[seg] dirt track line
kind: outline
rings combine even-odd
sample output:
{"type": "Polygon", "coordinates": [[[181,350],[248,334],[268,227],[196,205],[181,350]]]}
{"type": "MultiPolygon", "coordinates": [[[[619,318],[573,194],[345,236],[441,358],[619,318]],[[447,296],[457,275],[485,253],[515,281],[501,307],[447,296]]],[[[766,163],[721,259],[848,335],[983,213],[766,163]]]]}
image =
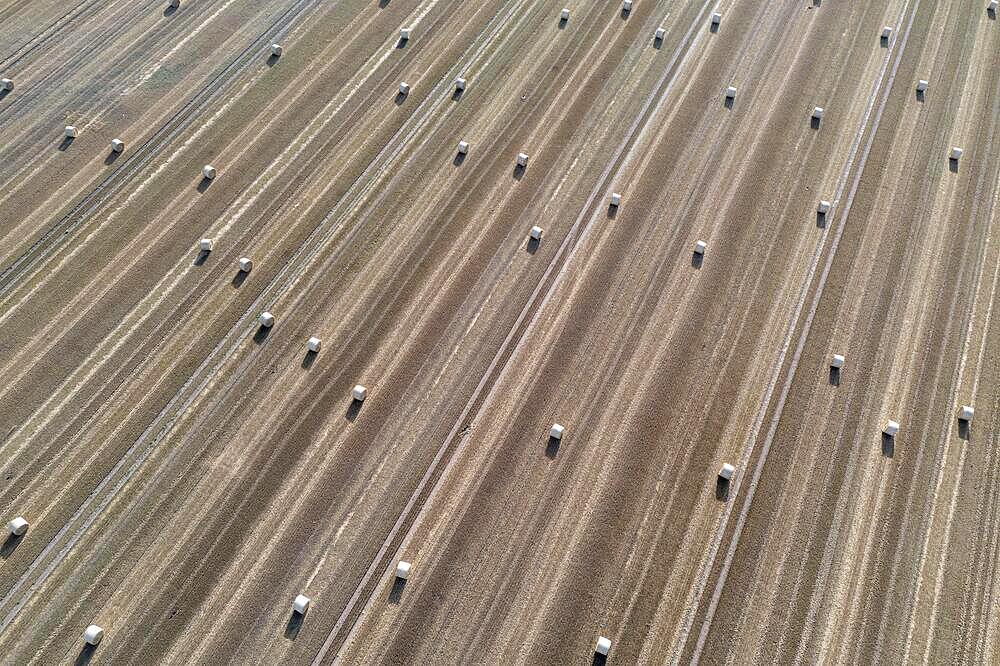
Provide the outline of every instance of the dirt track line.
{"type": "MultiPolygon", "coordinates": [[[[7,605],[75,523],[122,470],[130,457],[139,451],[138,456],[126,470],[119,481],[57,554],[24,596],[0,623],[0,634],[4,631],[33,593],[63,559],[150,455],[164,434],[169,431],[178,415],[184,412],[209,383],[213,375],[207,374],[169,422],[157,431],[156,424],[173,406],[198,375],[206,370],[218,352],[224,348],[233,335],[239,334],[237,340],[231,344],[218,365],[225,363],[253,331],[246,326],[244,320],[256,314],[267,296],[267,290],[279,283],[280,279],[295,268],[295,264],[304,253],[308,254],[299,272],[287,279],[283,289],[288,290],[323,244],[315,240],[333,215],[333,210],[303,243],[284,268],[254,302],[224,339],[213,350],[192,376],[98,485],[74,514],[34,560],[25,573],[0,602],[0,609],[7,605]],[[141,453],[140,449],[154,433],[158,434],[141,453]]],[[[394,146],[391,139],[355,183],[364,183],[366,175],[380,167],[384,168],[429,120],[434,110],[444,102],[446,95],[433,93],[424,100],[430,106],[410,130],[404,125],[392,139],[402,139],[402,144],[394,146]],[[384,165],[378,163],[383,156],[387,160],[384,165]]],[[[483,42],[472,56],[473,61],[481,55],[483,46],[496,36],[509,19],[526,0],[519,0],[483,42]]],[[[451,85],[457,65],[436,86],[434,93],[451,85]]],[[[351,203],[354,207],[359,203],[360,197],[370,189],[370,184],[351,203]]],[[[337,205],[348,200],[348,192],[337,205]]],[[[341,217],[333,229],[340,228],[341,217]]],[[[475,45],[463,54],[464,59],[475,45]]]]}
{"type": "MultiPolygon", "coordinates": [[[[990,638],[996,625],[990,616],[996,614],[996,604],[989,604],[989,599],[996,596],[997,564],[1000,560],[1000,543],[997,538],[1000,532],[997,528],[998,503],[983,503],[992,505],[988,507],[987,524],[992,526],[992,535],[984,546],[986,566],[988,573],[984,584],[978,587],[978,600],[973,600],[974,606],[971,613],[977,615],[978,638],[974,635],[970,635],[969,642],[974,643],[975,663],[996,663],[992,658],[992,650],[987,647],[996,645],[996,641],[990,638]]],[[[987,485],[983,497],[996,497],[998,492],[997,487],[1000,476],[1000,457],[995,456],[995,450],[992,473],[992,483],[987,485]]],[[[993,416],[988,432],[1000,433],[1000,403],[993,402],[993,416]]],[[[973,585],[970,575],[969,586],[973,585]]],[[[971,651],[974,647],[969,647],[966,651],[971,651]]],[[[965,654],[959,654],[960,660],[965,654]]]]}
{"type": "MultiPolygon", "coordinates": [[[[612,169],[616,178],[626,165],[626,149],[634,145],[640,128],[644,129],[648,121],[666,98],[680,69],[675,66],[680,58],[688,53],[694,35],[710,5],[715,0],[708,0],[701,8],[681,43],[674,52],[661,77],[633,122],[626,137],[601,175],[570,230],[550,262],[529,299],[481,379],[462,413],[443,443],[356,589],[312,663],[317,666],[323,661],[338,636],[345,627],[364,591],[371,583],[376,571],[382,569],[384,576],[391,568],[386,564],[389,548],[398,536],[456,436],[462,431],[460,446],[469,439],[464,425],[487,384],[491,384],[489,392],[472,418],[473,422],[490,403],[508,368],[510,359],[517,355],[527,333],[536,323],[545,306],[561,283],[580,241],[584,239],[600,215],[600,204],[597,211],[591,212],[599,195],[606,194],[613,184],[612,169]],[[570,252],[540,302],[538,298],[568,248],[570,252]],[[527,325],[522,327],[531,309],[535,311],[527,325]],[[590,220],[580,229],[589,212],[590,220]],[[516,338],[516,347],[510,349],[516,338]]],[[[427,495],[428,499],[436,491],[455,457],[451,457],[427,495]]],[[[347,638],[351,637],[372,600],[371,595],[351,626],[347,638]]],[[[411,522],[400,543],[405,543],[420,516],[419,513],[411,522]]]]}
{"type": "MultiPolygon", "coordinates": [[[[870,150],[911,30],[921,0],[915,0],[904,34],[900,40],[892,43],[879,77],[876,81],[861,125],[857,133],[837,191],[834,206],[839,201],[851,169],[855,174],[845,205],[839,207],[839,223],[804,323],[765,439],[727,553],[697,640],[691,663],[697,665],[706,640],[746,521],[755,491],[761,475],[816,312],[859,185],[870,150]],[[867,130],[868,138],[856,168],[853,163],[859,143],[867,130]],[[873,105],[880,89],[882,93],[870,130],[867,127],[873,105]],[[894,54],[895,58],[887,81],[883,79],[894,54]]],[[[751,453],[772,393],[784,363],[784,359],[811,285],[827,237],[825,233],[819,243],[797,308],[765,399],[757,426],[751,436],[749,449],[751,453]]],[[[710,575],[729,517],[728,513],[720,523],[721,528],[705,573],[710,575]]],[[[687,640],[690,623],[677,641],[681,650],[676,652],[675,660],[679,659],[687,640]]],[[[699,589],[695,611],[700,603],[700,595],[707,581],[707,574],[699,589]]],[[[902,14],[907,13],[905,4],[902,14]]]]}
{"type": "Polygon", "coordinates": [[[314,0],[299,0],[262,32],[220,72],[209,81],[180,109],[93,190],[81,200],[17,259],[0,274],[0,299],[4,298],[20,284],[35,267],[70,240],[75,231],[128,182],[157,157],[164,148],[190,126],[198,117],[201,111],[223,94],[232,82],[258,60],[263,46],[284,34],[293,22],[314,0]]]}

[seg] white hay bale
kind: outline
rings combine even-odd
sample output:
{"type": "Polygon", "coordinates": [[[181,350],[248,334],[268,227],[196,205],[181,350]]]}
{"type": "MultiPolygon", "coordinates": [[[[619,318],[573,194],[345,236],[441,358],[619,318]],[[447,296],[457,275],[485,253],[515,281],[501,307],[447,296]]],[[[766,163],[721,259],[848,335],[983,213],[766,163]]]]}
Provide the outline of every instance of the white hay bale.
{"type": "Polygon", "coordinates": [[[122,153],[125,148],[125,143],[121,140],[116,138],[111,141],[111,148],[114,153],[122,153]]]}
{"type": "Polygon", "coordinates": [[[359,402],[363,402],[366,398],[367,394],[367,390],[365,386],[361,385],[355,385],[352,389],[351,396],[352,394],[352,399],[359,402]]]}
{"type": "Polygon", "coordinates": [[[252,271],[253,265],[253,261],[249,258],[243,257],[239,259],[239,270],[244,273],[248,273],[252,271]]]}
{"type": "Polygon", "coordinates": [[[611,648],[611,640],[603,636],[599,636],[595,648],[595,652],[603,656],[607,656],[611,648]]]}
{"type": "Polygon", "coordinates": [[[551,439],[561,440],[565,431],[565,427],[558,423],[554,423],[550,429],[549,435],[551,439]]]}
{"type": "Polygon", "coordinates": [[[408,27],[404,27],[400,29],[400,41],[406,41],[410,38],[411,34],[411,29],[408,27]]]}
{"type": "Polygon", "coordinates": [[[300,615],[305,615],[309,608],[311,602],[310,598],[302,594],[298,594],[293,601],[293,612],[300,615]]]}
{"type": "Polygon", "coordinates": [[[616,207],[620,206],[621,200],[621,194],[616,192],[611,194],[610,205],[616,207]]]}
{"type": "Polygon", "coordinates": [[[632,0],[623,0],[623,4],[622,5],[623,11],[628,12],[630,12],[632,8],[632,0]]]}
{"type": "Polygon", "coordinates": [[[458,153],[464,155],[468,153],[469,147],[469,143],[465,141],[459,141],[457,149],[458,153]]]}
{"type": "Polygon", "coordinates": [[[728,481],[732,479],[735,473],[735,467],[728,463],[724,463],[722,467],[719,472],[718,476],[728,481]]]}
{"type": "Polygon", "coordinates": [[[820,120],[823,118],[824,112],[824,108],[816,106],[813,110],[811,116],[813,119],[820,120]]]}
{"type": "Polygon", "coordinates": [[[92,624],[87,627],[83,635],[83,638],[86,643],[95,647],[100,644],[103,638],[104,632],[100,626],[92,624]]]}
{"type": "Polygon", "coordinates": [[[566,21],[568,21],[570,14],[570,10],[567,8],[563,8],[561,11],[560,16],[561,20],[566,21]]]}
{"type": "Polygon", "coordinates": [[[65,137],[70,138],[76,138],[79,132],[77,127],[71,125],[67,125],[64,130],[65,137]]]}
{"type": "Polygon", "coordinates": [[[845,356],[838,354],[834,354],[831,359],[831,367],[839,369],[843,367],[845,363],[845,356]]]}
{"type": "Polygon", "coordinates": [[[959,160],[963,153],[963,149],[958,147],[952,147],[950,155],[950,159],[955,160],[959,160]]]}
{"type": "Polygon", "coordinates": [[[0,79],[0,89],[7,91],[12,91],[14,86],[13,81],[8,78],[0,79]]]}
{"type": "Polygon", "coordinates": [[[466,78],[459,77],[455,79],[455,91],[464,91],[466,87],[466,78]]]}
{"type": "Polygon", "coordinates": [[[19,516],[11,520],[8,524],[8,530],[12,536],[22,536],[28,531],[29,524],[23,517],[19,516]]]}
{"type": "Polygon", "coordinates": [[[544,229],[538,226],[533,226],[530,231],[530,238],[537,241],[540,241],[544,233],[544,229]]]}
{"type": "Polygon", "coordinates": [[[401,561],[397,564],[396,573],[396,578],[403,580],[407,580],[410,574],[411,568],[411,563],[405,561],[401,561]]]}
{"type": "Polygon", "coordinates": [[[314,337],[310,337],[307,342],[307,347],[308,351],[317,353],[321,350],[322,343],[321,339],[314,337]]]}
{"type": "Polygon", "coordinates": [[[719,12],[713,12],[711,15],[711,24],[717,26],[721,24],[721,20],[722,16],[719,12]]]}
{"type": "Polygon", "coordinates": [[[265,328],[270,328],[274,325],[275,321],[275,317],[269,312],[265,311],[260,315],[259,320],[260,325],[265,328]]]}
{"type": "Polygon", "coordinates": [[[826,215],[831,209],[831,202],[825,200],[821,200],[818,205],[817,212],[826,215]]]}
{"type": "Polygon", "coordinates": [[[528,162],[529,156],[525,153],[522,152],[517,154],[516,162],[517,166],[526,168],[528,162]]]}
{"type": "Polygon", "coordinates": [[[208,252],[212,251],[214,244],[213,239],[209,238],[202,238],[199,242],[199,246],[201,251],[208,252]]]}
{"type": "Polygon", "coordinates": [[[694,249],[694,253],[700,255],[704,255],[707,249],[707,244],[704,240],[700,240],[696,242],[694,249]]]}
{"type": "Polygon", "coordinates": [[[728,86],[725,92],[725,97],[728,99],[735,99],[737,93],[737,89],[733,86],[728,86]]]}
{"type": "Polygon", "coordinates": [[[882,30],[881,37],[887,40],[891,37],[893,29],[889,26],[885,26],[882,30]]]}
{"type": "Polygon", "coordinates": [[[892,420],[888,420],[885,425],[883,429],[883,433],[893,438],[898,432],[900,427],[898,422],[892,420]]]}
{"type": "Polygon", "coordinates": [[[270,46],[271,55],[275,57],[280,57],[283,52],[283,48],[280,44],[274,43],[270,46]]]}
{"type": "Polygon", "coordinates": [[[972,421],[974,414],[974,408],[968,405],[964,405],[960,407],[958,418],[963,421],[970,422],[972,421]]]}
{"type": "Polygon", "coordinates": [[[916,92],[925,92],[929,85],[929,81],[920,79],[916,86],[916,92]]]}
{"type": "Polygon", "coordinates": [[[217,173],[215,167],[207,163],[203,168],[202,172],[205,179],[211,180],[215,178],[217,173]]]}
{"type": "Polygon", "coordinates": [[[662,27],[658,27],[654,34],[654,39],[658,41],[662,41],[665,36],[665,29],[662,27]]]}

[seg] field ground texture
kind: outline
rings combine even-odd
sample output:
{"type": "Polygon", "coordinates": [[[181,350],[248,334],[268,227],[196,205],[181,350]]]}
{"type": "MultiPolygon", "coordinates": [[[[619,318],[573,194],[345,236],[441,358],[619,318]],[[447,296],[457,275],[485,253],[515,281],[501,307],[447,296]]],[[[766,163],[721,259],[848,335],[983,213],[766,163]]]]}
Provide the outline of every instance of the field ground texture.
{"type": "Polygon", "coordinates": [[[636,0],[628,12],[611,0],[181,0],[0,0],[0,77],[13,81],[0,100],[0,520],[24,516],[30,529],[0,543],[0,664],[636,663],[665,664],[1000,663],[1000,24],[984,0],[636,0]],[[100,646],[86,646],[81,634],[92,623],[105,629],[100,646]],[[305,616],[291,612],[296,594],[312,598],[305,616]],[[594,654],[599,635],[612,641],[608,656],[594,654]],[[405,583],[394,574],[399,560],[413,565],[405,583]],[[728,484],[717,476],[724,462],[736,468],[728,484]],[[351,400],[353,385],[368,387],[364,402],[351,400]]]}

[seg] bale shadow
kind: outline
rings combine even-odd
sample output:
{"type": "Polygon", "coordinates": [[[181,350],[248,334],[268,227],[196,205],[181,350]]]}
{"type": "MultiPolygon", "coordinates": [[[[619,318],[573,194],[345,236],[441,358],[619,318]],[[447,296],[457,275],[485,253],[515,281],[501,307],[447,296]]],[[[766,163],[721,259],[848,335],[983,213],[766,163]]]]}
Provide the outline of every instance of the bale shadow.
{"type": "Polygon", "coordinates": [[[117,161],[122,154],[122,153],[111,150],[109,154],[105,157],[104,164],[106,165],[110,165],[117,161]]]}
{"type": "Polygon", "coordinates": [[[816,130],[820,129],[821,119],[811,115],[810,120],[810,125],[811,129],[816,130]]]}
{"type": "Polygon", "coordinates": [[[466,153],[456,152],[455,156],[453,160],[453,166],[457,167],[462,165],[466,158],[466,153]]]}
{"type": "Polygon", "coordinates": [[[987,8],[987,15],[990,20],[996,20],[997,16],[997,12],[993,9],[987,8]]]}
{"type": "Polygon", "coordinates": [[[406,580],[396,577],[390,590],[388,597],[388,603],[395,605],[400,605],[402,597],[406,584],[406,580]]]}
{"type": "Polygon", "coordinates": [[[301,363],[301,367],[305,369],[311,368],[314,363],[318,353],[311,350],[307,350],[305,355],[301,363]]]}
{"type": "Polygon", "coordinates": [[[9,95],[12,91],[4,89],[3,89],[1,90],[0,91],[0,101],[1,101],[9,95]]]}
{"type": "Polygon", "coordinates": [[[960,439],[967,441],[971,439],[971,425],[969,421],[958,418],[958,435],[960,439]]]}
{"type": "Polygon", "coordinates": [[[617,218],[618,212],[618,208],[620,207],[613,204],[609,204],[607,211],[607,217],[613,220],[617,218]]]}
{"type": "Polygon", "coordinates": [[[516,163],[512,172],[512,177],[516,180],[520,181],[523,177],[526,170],[526,167],[520,165],[516,163]]]}
{"type": "Polygon", "coordinates": [[[203,176],[197,187],[197,192],[203,193],[207,191],[211,184],[212,184],[213,180],[203,176]]]}
{"type": "Polygon", "coordinates": [[[18,536],[8,532],[8,536],[0,548],[0,558],[5,560],[9,558],[24,539],[24,535],[18,536]]]}
{"type": "Polygon", "coordinates": [[[609,656],[598,653],[595,650],[592,661],[592,666],[606,666],[608,658],[609,656]]]}
{"type": "Polygon", "coordinates": [[[692,267],[700,270],[702,267],[704,259],[704,255],[702,253],[694,252],[692,254],[691,263],[692,267]]]}
{"type": "Polygon", "coordinates": [[[822,2],[822,0],[813,0],[812,5],[814,7],[820,7],[822,2]]]}
{"type": "Polygon", "coordinates": [[[178,10],[179,8],[168,5],[163,11],[162,13],[164,17],[168,17],[174,15],[178,10]]]}
{"type": "Polygon", "coordinates": [[[630,10],[626,9],[623,7],[620,12],[620,16],[622,20],[627,20],[630,14],[630,10]]]}
{"type": "Polygon", "coordinates": [[[653,43],[653,48],[657,50],[661,50],[662,49],[663,39],[659,37],[654,36],[653,43]]]}
{"type": "Polygon", "coordinates": [[[730,481],[721,476],[717,476],[717,480],[715,492],[716,499],[720,501],[724,501],[728,500],[731,485],[730,481]]]}
{"type": "Polygon", "coordinates": [[[715,34],[719,32],[720,24],[714,23],[710,23],[710,33],[715,34]]]}
{"type": "Polygon", "coordinates": [[[280,56],[271,53],[266,62],[268,67],[273,67],[280,60],[280,56]]]}
{"type": "Polygon", "coordinates": [[[829,372],[829,376],[828,381],[830,385],[835,386],[839,386],[841,379],[841,369],[830,365],[829,372]]]}
{"type": "Polygon", "coordinates": [[[526,247],[527,252],[532,255],[536,253],[540,244],[540,241],[541,240],[529,237],[526,247]]]}
{"type": "Polygon", "coordinates": [[[194,261],[192,265],[199,266],[204,264],[207,260],[210,254],[210,250],[200,250],[198,255],[194,261]]]}
{"type": "Polygon", "coordinates": [[[61,142],[57,148],[61,151],[65,151],[72,145],[74,141],[74,137],[64,136],[61,142]]]}
{"type": "Polygon", "coordinates": [[[817,211],[816,216],[816,227],[822,229],[826,227],[826,218],[827,214],[819,211],[817,211]]]}
{"type": "Polygon", "coordinates": [[[396,95],[394,99],[394,103],[398,106],[402,105],[406,100],[408,96],[408,93],[404,93],[400,91],[396,95]]]}
{"type": "Polygon", "coordinates": [[[464,93],[464,89],[455,88],[451,97],[452,101],[459,101],[462,97],[464,93]]]}
{"type": "Polygon", "coordinates": [[[549,436],[545,451],[545,456],[550,459],[555,459],[561,445],[561,439],[549,436]]]}
{"type": "Polygon", "coordinates": [[[734,98],[730,97],[728,95],[724,97],[724,106],[725,108],[730,110],[733,108],[734,104],[734,98]]]}
{"type": "Polygon", "coordinates": [[[389,6],[390,2],[390,0],[379,0],[378,5],[379,9],[383,9],[389,6]]]}
{"type": "Polygon", "coordinates": [[[568,22],[568,19],[564,19],[560,16],[559,20],[558,21],[558,29],[563,30],[566,26],[568,22]]]}
{"type": "Polygon", "coordinates": [[[346,420],[353,422],[356,420],[363,405],[363,402],[352,398],[345,415],[346,420]]]}
{"type": "Polygon", "coordinates": [[[882,434],[882,455],[887,458],[893,458],[894,456],[895,437],[884,432],[882,434]]]}
{"type": "Polygon", "coordinates": [[[239,288],[246,280],[249,274],[249,273],[238,269],[232,280],[231,285],[235,288],[239,288]]]}
{"type": "Polygon", "coordinates": [[[889,40],[889,38],[884,36],[880,36],[880,47],[883,48],[888,48],[889,40]]]}
{"type": "Polygon", "coordinates": [[[97,647],[86,642],[74,661],[74,666],[85,666],[91,662],[97,647]]]}
{"type": "Polygon", "coordinates": [[[399,38],[396,45],[395,49],[401,49],[405,48],[407,43],[409,40],[407,39],[399,38]]]}
{"type": "Polygon", "coordinates": [[[304,615],[301,614],[293,610],[286,624],[284,631],[284,637],[290,640],[295,640],[297,637],[304,621],[304,615]]]}
{"type": "Polygon", "coordinates": [[[959,169],[959,160],[949,157],[949,170],[953,173],[957,173],[959,169]]]}
{"type": "Polygon", "coordinates": [[[916,93],[916,98],[918,102],[924,102],[925,100],[925,91],[917,90],[916,93]]]}
{"type": "Polygon", "coordinates": [[[254,343],[259,345],[264,343],[267,339],[270,334],[271,328],[259,325],[258,329],[253,338],[254,343]]]}

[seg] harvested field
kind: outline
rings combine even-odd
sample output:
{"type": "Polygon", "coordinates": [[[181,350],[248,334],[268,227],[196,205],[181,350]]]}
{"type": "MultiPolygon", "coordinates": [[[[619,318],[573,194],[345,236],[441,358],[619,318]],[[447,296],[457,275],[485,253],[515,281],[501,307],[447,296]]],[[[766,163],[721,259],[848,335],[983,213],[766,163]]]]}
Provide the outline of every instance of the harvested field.
{"type": "Polygon", "coordinates": [[[823,664],[1000,663],[1000,22],[985,0],[634,1],[524,0],[180,0],[0,0],[0,117],[0,522],[24,517],[27,531],[0,535],[0,664],[457,664],[823,664]],[[83,640],[90,624],[104,629],[98,646],[83,640]],[[306,613],[292,611],[298,594],[310,598],[306,613]]]}

